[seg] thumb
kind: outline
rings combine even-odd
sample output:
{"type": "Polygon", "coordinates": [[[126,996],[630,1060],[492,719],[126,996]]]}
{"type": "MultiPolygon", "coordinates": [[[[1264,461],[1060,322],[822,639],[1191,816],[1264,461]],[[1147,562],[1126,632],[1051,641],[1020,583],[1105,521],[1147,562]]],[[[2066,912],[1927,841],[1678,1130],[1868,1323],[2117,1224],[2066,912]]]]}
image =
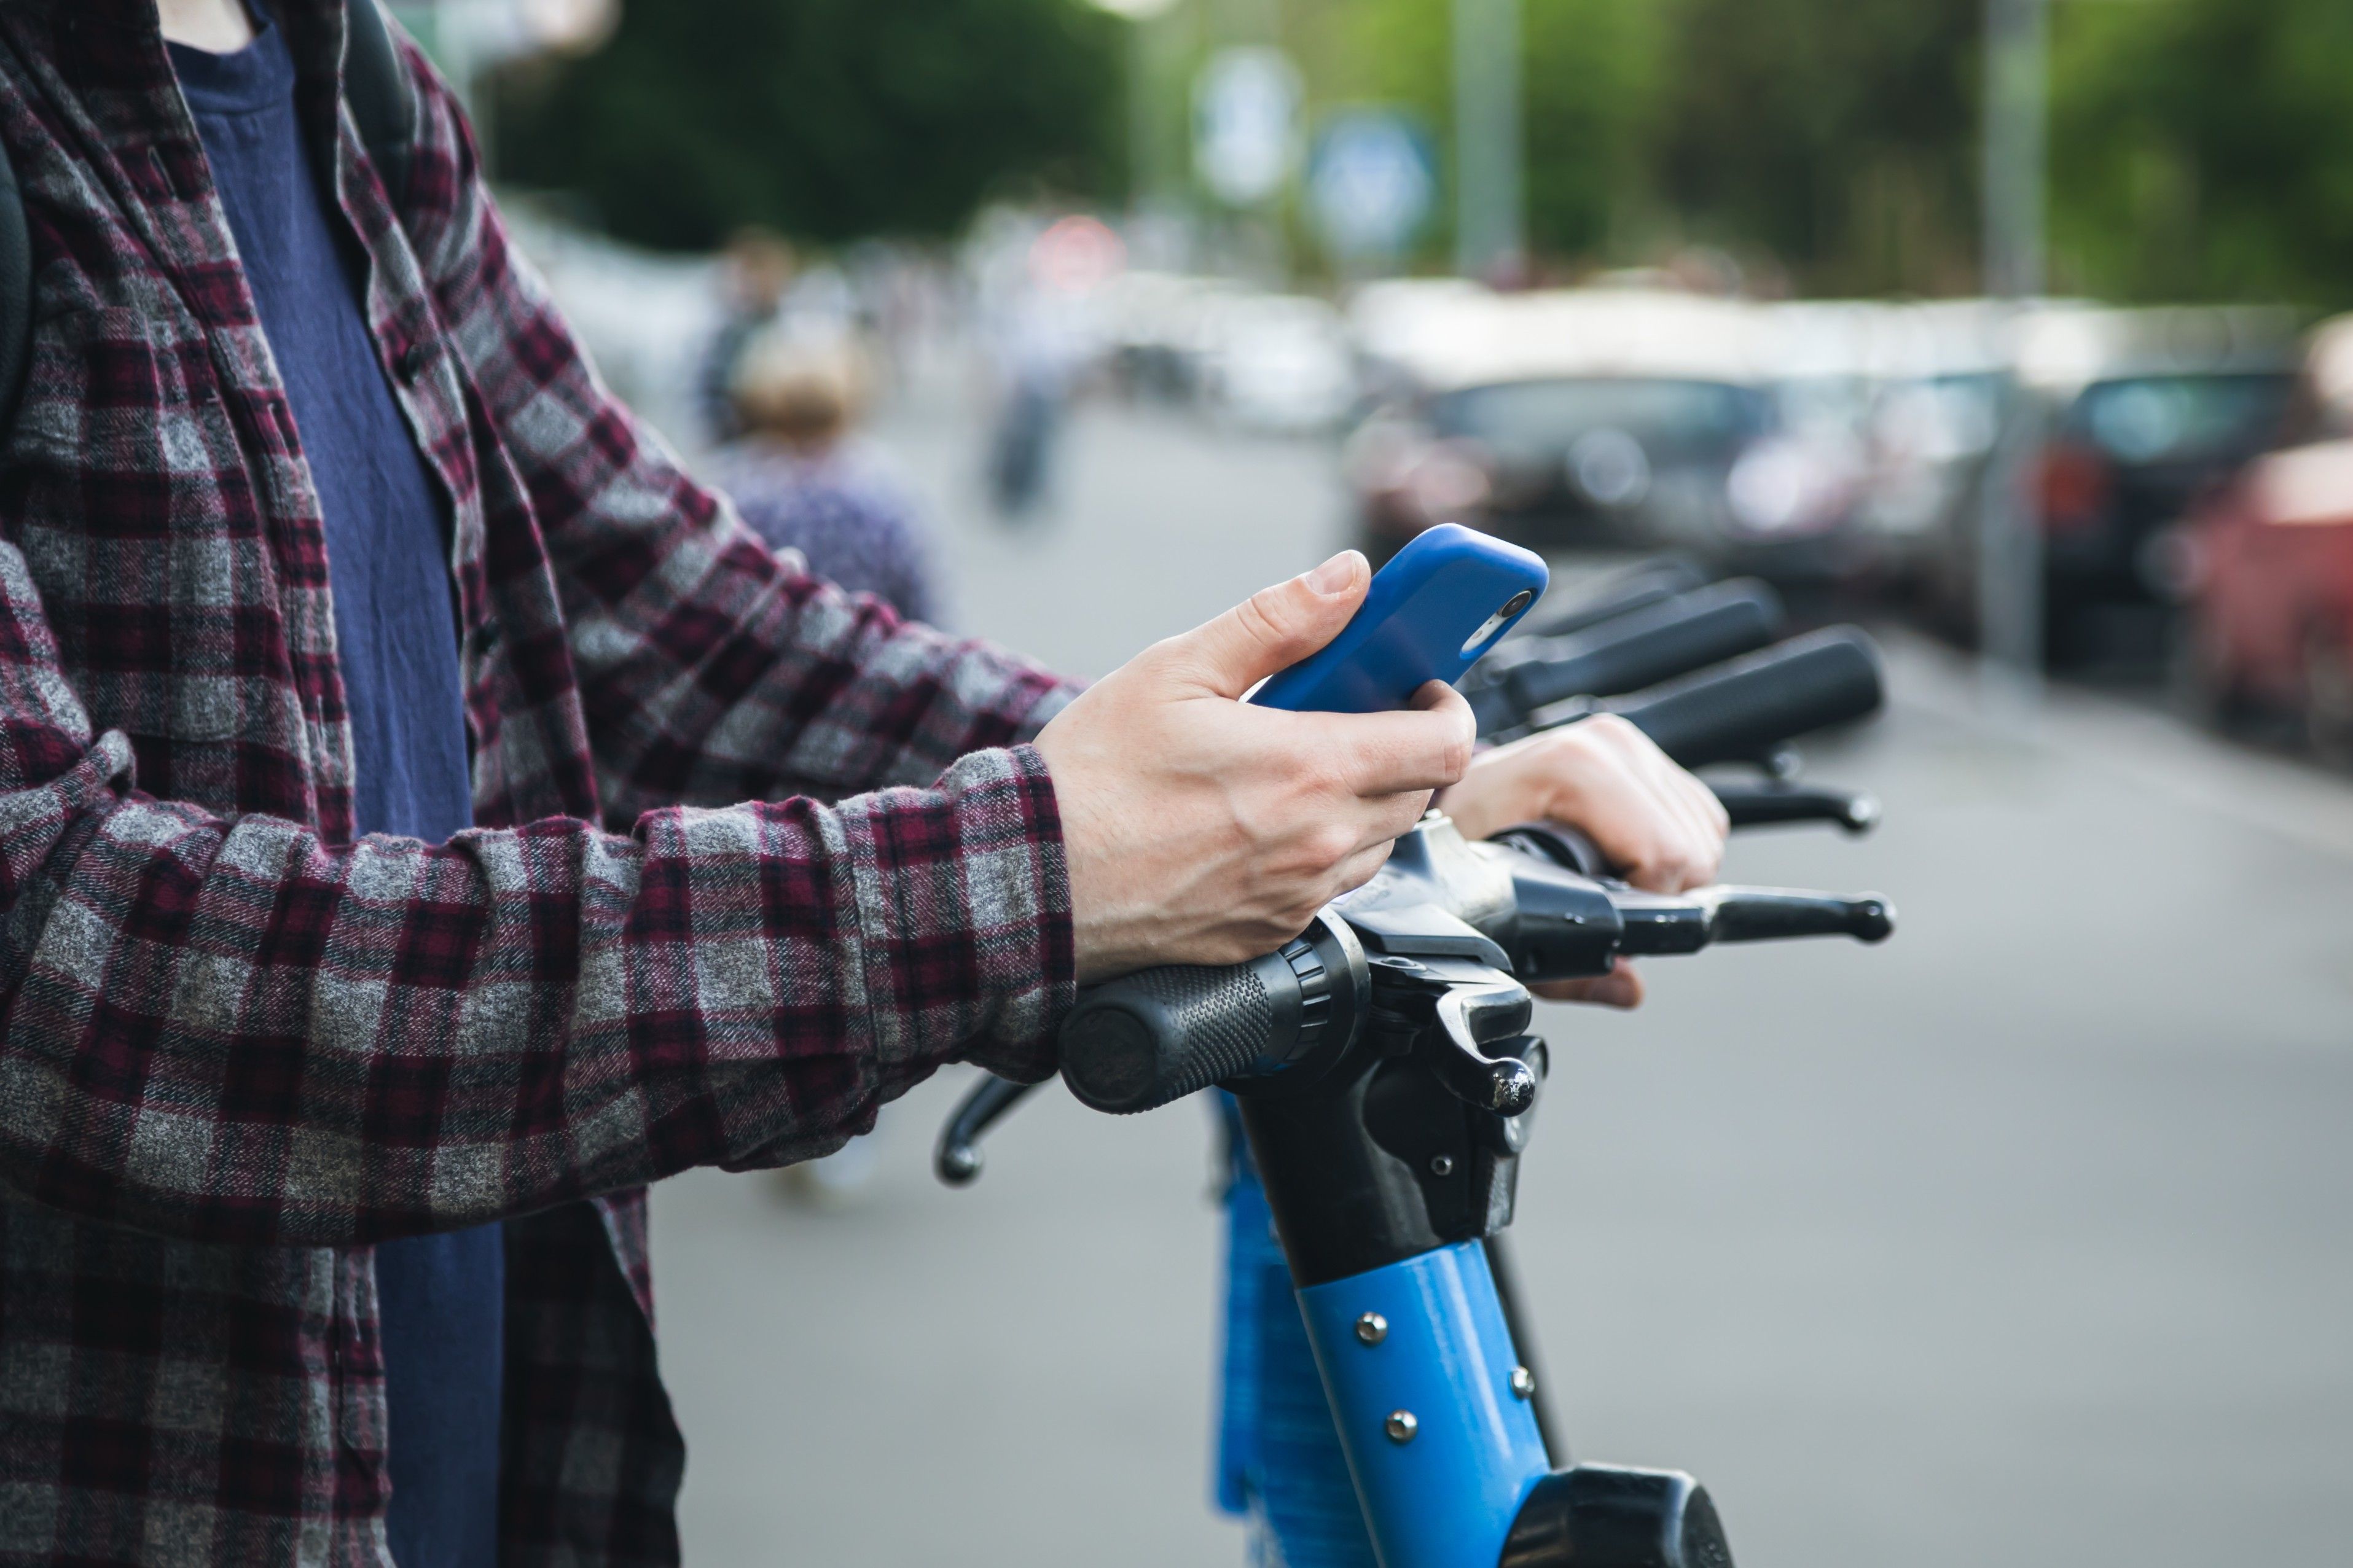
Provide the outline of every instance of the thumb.
{"type": "Polygon", "coordinates": [[[1172,650],[1208,688],[1223,697],[1239,698],[1254,684],[1320,649],[1341,631],[1362,601],[1371,576],[1366,557],[1352,549],[1334,556],[1309,573],[1261,590],[1218,617],[1175,639],[1172,650]]]}

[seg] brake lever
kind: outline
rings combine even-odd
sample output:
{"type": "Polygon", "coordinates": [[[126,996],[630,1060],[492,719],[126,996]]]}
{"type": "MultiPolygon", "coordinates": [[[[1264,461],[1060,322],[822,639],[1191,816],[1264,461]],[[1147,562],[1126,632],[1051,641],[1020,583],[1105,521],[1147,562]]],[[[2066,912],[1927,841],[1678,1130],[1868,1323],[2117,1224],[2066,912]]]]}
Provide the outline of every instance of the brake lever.
{"type": "MultiPolygon", "coordinates": [[[[1783,824],[1822,822],[1836,824],[1850,835],[1861,836],[1874,829],[1882,816],[1878,800],[1868,794],[1778,783],[1745,784],[1716,782],[1709,786],[1725,806],[1734,829],[1783,824]]],[[[1595,841],[1581,830],[1561,823],[1542,821],[1515,825],[1493,836],[1493,841],[1503,841],[1588,878],[1607,879],[1617,875],[1595,841]]]]}
{"type": "Polygon", "coordinates": [[[1869,794],[1779,782],[1751,784],[1718,782],[1709,785],[1725,809],[1733,828],[1786,824],[1825,823],[1836,825],[1853,837],[1867,834],[1877,826],[1882,816],[1879,801],[1869,794]]]}
{"type": "Polygon", "coordinates": [[[1016,1082],[986,1074],[958,1104],[942,1129],[934,1152],[934,1173],[943,1184],[955,1188],[970,1184],[981,1173],[986,1163],[978,1142],[986,1131],[1038,1086],[1016,1082]]]}
{"type": "Polygon", "coordinates": [[[1628,955],[1691,953],[1716,942],[1739,942],[1826,935],[1846,935],[1869,944],[1883,942],[1894,930],[1894,910],[1883,898],[1868,894],[1850,897],[1778,889],[1718,886],[1679,896],[1657,895],[1615,886],[1609,892],[1624,927],[1619,951],[1628,955]]]}

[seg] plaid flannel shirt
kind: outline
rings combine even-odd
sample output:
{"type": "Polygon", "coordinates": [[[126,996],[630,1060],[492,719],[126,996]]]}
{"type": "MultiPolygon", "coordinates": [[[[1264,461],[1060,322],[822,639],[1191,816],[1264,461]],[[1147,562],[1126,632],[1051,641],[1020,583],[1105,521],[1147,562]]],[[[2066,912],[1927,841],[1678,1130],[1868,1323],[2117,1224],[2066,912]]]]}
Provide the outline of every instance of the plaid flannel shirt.
{"type": "Polygon", "coordinates": [[[502,1561],[586,1565],[673,1563],[682,1447],[656,1373],[642,1184],[694,1164],[771,1165],[822,1152],[870,1124],[875,1107],[953,1058],[1041,1077],[1073,974],[1067,891],[1050,783],[1027,736],[1065,697],[1049,676],[982,647],[952,642],[780,565],[608,395],[500,225],[455,101],[411,48],[421,126],[410,188],[396,215],[336,91],[343,0],[276,0],[301,69],[302,119],[364,268],[364,308],[399,402],[446,494],[479,827],[442,846],[352,835],[351,759],[317,498],[205,158],[159,36],[155,0],[0,0],[0,131],[22,183],[36,258],[36,326],[26,398],[0,459],[0,1564],[384,1563],[384,1418],[372,1242],[504,1219],[509,1278],[502,1561]]]}

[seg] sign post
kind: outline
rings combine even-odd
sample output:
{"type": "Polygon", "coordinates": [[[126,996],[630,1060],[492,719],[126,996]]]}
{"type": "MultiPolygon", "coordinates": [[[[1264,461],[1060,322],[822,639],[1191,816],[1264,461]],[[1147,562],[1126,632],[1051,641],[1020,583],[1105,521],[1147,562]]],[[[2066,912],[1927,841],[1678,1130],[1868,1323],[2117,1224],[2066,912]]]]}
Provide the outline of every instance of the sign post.
{"type": "Polygon", "coordinates": [[[1457,185],[1457,266],[1463,276],[1492,279],[1519,268],[1525,256],[1522,83],[1521,0],[1453,0],[1454,121],[1457,185]]]}
{"type": "Polygon", "coordinates": [[[2043,659],[2044,593],[2042,527],[2031,474],[2041,437],[2039,410],[2017,374],[2016,341],[2028,303],[2045,290],[2044,226],[2048,93],[2048,0],[1986,0],[1983,262],[1986,292],[2011,306],[2002,323],[2012,363],[2004,378],[1997,439],[1981,491],[1978,566],[1979,647],[1986,677],[2003,696],[2031,700],[2039,689],[2043,659]]]}

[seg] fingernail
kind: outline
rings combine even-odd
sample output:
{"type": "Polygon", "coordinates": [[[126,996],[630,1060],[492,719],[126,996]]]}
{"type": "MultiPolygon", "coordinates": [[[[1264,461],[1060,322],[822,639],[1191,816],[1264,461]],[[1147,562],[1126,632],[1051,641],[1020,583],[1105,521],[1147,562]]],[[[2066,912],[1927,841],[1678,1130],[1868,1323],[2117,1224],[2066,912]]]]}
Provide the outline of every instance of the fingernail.
{"type": "Polygon", "coordinates": [[[1305,580],[1308,586],[1319,595],[1329,595],[1344,590],[1353,583],[1357,566],[1363,559],[1357,551],[1348,550],[1336,554],[1306,574],[1305,580]]]}

